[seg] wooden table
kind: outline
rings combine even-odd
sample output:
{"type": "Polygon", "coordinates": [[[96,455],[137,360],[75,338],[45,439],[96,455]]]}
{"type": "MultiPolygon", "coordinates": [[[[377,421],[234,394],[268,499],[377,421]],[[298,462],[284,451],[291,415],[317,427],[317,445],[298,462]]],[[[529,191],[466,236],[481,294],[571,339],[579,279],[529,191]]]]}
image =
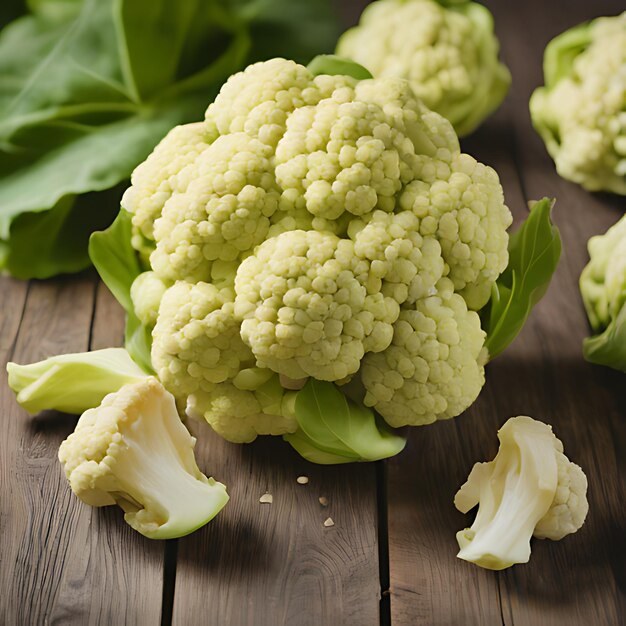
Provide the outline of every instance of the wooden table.
{"type": "MultiPolygon", "coordinates": [[[[621,1],[490,1],[505,59],[515,78],[506,104],[479,132],[462,143],[467,151],[498,169],[516,222],[524,216],[526,201],[546,195],[559,198],[554,214],[564,240],[563,259],[551,289],[514,345],[488,368],[486,387],[473,407],[457,419],[412,430],[406,452],[386,463],[332,467],[309,465],[279,440],[263,440],[244,447],[226,443],[201,424],[191,425],[198,438],[198,461],[203,470],[228,484],[231,502],[213,523],[179,541],[151,542],[129,529],[117,508],[93,509],[81,504],[70,492],[56,459],[58,445],[73,429],[76,418],[51,412],[30,419],[16,404],[2,371],[0,385],[3,432],[0,441],[0,591],[0,624],[11,626],[47,624],[212,625],[386,625],[604,625],[626,623],[626,516],[625,511],[626,377],[582,361],[581,342],[588,329],[576,282],[587,257],[585,241],[618,220],[626,205],[624,197],[590,194],[560,178],[530,124],[527,105],[531,90],[541,82],[541,55],[548,40],[562,30],[594,15],[619,12],[621,1]],[[496,574],[457,560],[455,533],[471,521],[453,508],[453,495],[475,461],[492,458],[497,448],[496,430],[508,417],[526,413],[552,424],[568,455],[585,469],[589,480],[590,515],[582,531],[560,542],[534,541],[531,562],[496,574]],[[273,494],[273,504],[259,504],[259,497],[267,491],[273,494]],[[300,474],[310,477],[307,486],[295,482],[300,474]],[[332,528],[322,525],[327,516],[335,520],[332,528]]],[[[92,273],[76,277],[29,284],[0,278],[0,361],[30,362],[61,352],[96,349],[121,343],[122,311],[92,273]]],[[[341,6],[348,17],[356,15],[356,3],[341,6]]]]}

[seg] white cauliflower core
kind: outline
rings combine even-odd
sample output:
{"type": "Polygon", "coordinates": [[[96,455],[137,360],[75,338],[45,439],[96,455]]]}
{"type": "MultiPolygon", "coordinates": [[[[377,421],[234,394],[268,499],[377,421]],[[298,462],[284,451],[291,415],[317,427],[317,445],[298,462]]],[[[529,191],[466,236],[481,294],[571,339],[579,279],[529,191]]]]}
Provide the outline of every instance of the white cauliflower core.
{"type": "Polygon", "coordinates": [[[206,477],[198,468],[193,453],[195,442],[179,418],[174,399],[155,378],[149,377],[138,383],[125,385],[118,392],[107,395],[99,407],[86,411],[78,421],[75,431],[61,444],[59,458],[73,492],[84,502],[93,506],[119,505],[125,512],[125,521],[138,532],[154,539],[174,538],[189,534],[212,519],[229,500],[224,485],[206,477]]]}
{"type": "Polygon", "coordinates": [[[454,504],[463,514],[478,505],[477,517],[471,527],[456,534],[460,549],[458,557],[488,569],[501,570],[514,564],[528,562],[531,553],[530,542],[532,536],[557,540],[577,531],[584,523],[588,510],[586,476],[579,466],[569,461],[563,453],[562,443],[553,433],[550,426],[525,416],[508,419],[498,433],[500,447],[497,455],[492,462],[475,464],[466,482],[456,494],[454,504]]]}
{"type": "Polygon", "coordinates": [[[136,171],[122,204],[132,214],[135,248],[150,255],[151,275],[133,287],[133,300],[142,320],[154,321],[152,363],[164,385],[193,416],[203,416],[220,434],[233,441],[250,441],[259,434],[283,434],[296,430],[289,393],[280,385],[280,378],[343,381],[362,372],[370,403],[393,425],[425,423],[458,414],[474,400],[483,383],[483,334],[474,312],[486,303],[493,284],[508,262],[506,229],[511,222],[496,172],[462,153],[450,122],[425,108],[404,79],[388,78],[358,81],[346,76],[313,75],[307,68],[283,59],[272,59],[232,76],[207,110],[205,122],[174,129],[136,171]],[[419,316],[435,323],[418,347],[404,339],[405,321],[419,316]],[[163,285],[164,290],[156,316],[154,299],[163,285]],[[401,405],[406,398],[414,404],[408,412],[401,405]],[[401,371],[397,369],[398,351],[403,351],[401,371]],[[403,363],[412,361],[415,372],[403,363]]]}

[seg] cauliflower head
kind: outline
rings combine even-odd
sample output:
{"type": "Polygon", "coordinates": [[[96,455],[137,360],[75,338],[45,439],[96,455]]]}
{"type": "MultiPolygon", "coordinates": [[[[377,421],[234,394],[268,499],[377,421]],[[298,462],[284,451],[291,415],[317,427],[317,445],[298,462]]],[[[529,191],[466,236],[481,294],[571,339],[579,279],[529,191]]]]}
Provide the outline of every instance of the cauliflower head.
{"type": "Polygon", "coordinates": [[[133,246],[141,253],[149,252],[150,272],[137,278],[131,293],[138,317],[153,326],[152,363],[159,378],[191,416],[204,417],[223,437],[236,442],[252,441],[257,435],[295,433],[292,385],[279,382],[295,381],[301,387],[307,377],[339,383],[361,376],[369,402],[391,425],[420,424],[457,415],[473,401],[483,384],[484,338],[476,313],[487,301],[494,283],[507,264],[507,229],[512,220],[496,172],[462,153],[450,122],[424,105],[408,81],[394,76],[361,80],[342,75],[317,74],[293,61],[276,59],[252,65],[229,79],[207,111],[204,122],[174,129],[136,171],[122,204],[133,217],[133,246]]]}
{"type": "Polygon", "coordinates": [[[626,12],[616,16],[599,18],[565,32],[550,42],[546,49],[544,60],[545,86],[537,89],[530,100],[530,108],[533,125],[544,141],[548,151],[555,161],[557,170],[562,177],[580,184],[590,191],[606,190],[626,196],[626,12]]]}
{"type": "Polygon", "coordinates": [[[469,134],[489,115],[499,107],[507,92],[511,81],[508,69],[498,60],[499,44],[494,32],[492,15],[484,6],[473,2],[460,2],[452,6],[443,6],[435,0],[378,0],[368,5],[362,15],[359,24],[342,35],[336,49],[338,55],[352,59],[365,67],[376,77],[398,76],[408,80],[416,95],[431,109],[446,117],[453,125],[459,136],[469,134]]]}
{"type": "Polygon", "coordinates": [[[550,426],[526,416],[510,418],[498,432],[501,447],[493,461],[475,464],[466,482],[456,494],[454,502],[457,509],[465,513],[478,505],[477,517],[471,527],[456,534],[460,550],[457,557],[488,569],[501,570],[514,564],[528,562],[531,553],[530,542],[532,536],[558,540],[581,529],[588,511],[587,493],[587,480],[583,470],[564,455],[562,442],[554,435],[550,426]]]}
{"type": "Polygon", "coordinates": [[[613,367],[626,372],[626,217],[623,217],[604,234],[590,238],[588,245],[590,260],[580,275],[580,289],[582,297],[592,329],[598,334],[594,337],[586,339],[583,346],[585,358],[593,362],[613,367]]]}
{"type": "Polygon", "coordinates": [[[119,505],[125,512],[124,519],[133,528],[151,539],[166,539],[180,537],[192,532],[212,519],[229,500],[224,485],[204,475],[197,466],[193,452],[195,441],[180,420],[173,397],[154,377],[147,377],[139,382],[128,384],[105,397],[100,405],[82,414],[73,433],[60,446],[59,457],[72,490],[84,502],[92,506],[119,505]]]}

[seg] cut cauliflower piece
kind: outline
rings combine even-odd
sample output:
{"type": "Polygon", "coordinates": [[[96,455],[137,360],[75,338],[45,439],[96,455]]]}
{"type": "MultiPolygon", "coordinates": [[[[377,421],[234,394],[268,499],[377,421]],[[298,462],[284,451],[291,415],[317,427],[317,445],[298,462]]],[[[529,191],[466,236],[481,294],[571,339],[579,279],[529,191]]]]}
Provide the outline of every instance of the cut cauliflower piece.
{"type": "Polygon", "coordinates": [[[456,534],[460,549],[458,557],[488,569],[500,570],[517,563],[527,563],[530,557],[530,541],[532,536],[557,540],[577,531],[583,524],[588,511],[587,480],[581,468],[568,460],[564,454],[561,441],[556,438],[550,426],[526,416],[519,416],[508,420],[498,432],[500,447],[497,455],[492,462],[475,464],[466,482],[455,495],[455,507],[465,514],[478,504],[477,516],[471,527],[456,534]]]}
{"type": "Polygon", "coordinates": [[[360,267],[351,241],[338,238],[330,233],[311,231],[290,231],[268,240],[239,266],[235,282],[236,299],[235,314],[242,319],[241,337],[252,350],[259,365],[293,378],[312,376],[320,380],[340,380],[358,371],[362,357],[367,352],[384,350],[392,339],[392,325],[399,313],[398,302],[379,293],[369,294],[358,274],[367,275],[367,262],[360,267]]]}
{"type": "Polygon", "coordinates": [[[280,435],[296,432],[297,423],[289,404],[292,393],[283,390],[276,375],[269,371],[271,378],[254,389],[239,388],[229,381],[215,386],[211,392],[200,391],[188,397],[186,412],[190,417],[205,419],[219,435],[234,443],[249,443],[259,435],[280,435]]]}
{"type": "Polygon", "coordinates": [[[73,492],[86,503],[93,506],[119,505],[125,512],[124,519],[133,528],[151,539],[168,539],[187,535],[208,522],[221,510],[228,500],[225,486],[206,476],[198,469],[193,452],[195,441],[180,420],[173,398],[156,379],[149,377],[140,382],[124,386],[117,392],[106,396],[99,407],[86,411],[79,420],[74,432],[60,445],[59,458],[73,492]]]}
{"type": "Polygon", "coordinates": [[[342,35],[336,49],[338,55],[350,58],[367,68],[375,78],[397,76],[408,80],[415,92],[429,108],[446,117],[454,126],[459,135],[468,134],[499,106],[507,92],[510,84],[510,73],[498,60],[499,45],[494,33],[492,16],[486,8],[474,2],[465,2],[455,6],[445,6],[433,0],[380,0],[370,4],[363,13],[359,24],[342,35]]]}
{"type": "Polygon", "coordinates": [[[186,192],[173,195],[166,203],[159,218],[155,221],[154,232],[157,245],[149,260],[155,272],[163,279],[196,281],[209,279],[213,260],[234,261],[265,239],[270,225],[270,218],[278,208],[280,195],[273,174],[273,149],[243,132],[219,137],[195,162],[195,176],[188,186],[186,192]]]}
{"type": "Polygon", "coordinates": [[[563,453],[562,444],[557,438],[556,450],[557,469],[558,473],[557,488],[551,505],[548,511],[538,522],[533,533],[535,537],[543,539],[559,540],[581,528],[585,520],[588,510],[588,504],[586,496],[588,481],[581,467],[571,462],[563,453]]]}
{"type": "Polygon", "coordinates": [[[462,297],[454,293],[452,281],[442,278],[437,285],[436,294],[417,301],[411,310],[402,310],[394,328],[393,340],[386,350],[378,354],[365,355],[360,376],[366,391],[364,404],[375,408],[391,426],[422,425],[457,416],[473,403],[484,384],[484,367],[486,356],[483,346],[485,338],[477,313],[468,310],[462,297]]]}
{"type": "Polygon", "coordinates": [[[560,176],[577,183],[591,191],[604,190],[626,195],[626,11],[620,15],[600,18],[573,28],[561,34],[548,44],[544,58],[545,87],[538,88],[531,97],[530,108],[533,125],[544,141],[560,176]]]}
{"type": "Polygon", "coordinates": [[[234,293],[232,288],[219,289],[212,284],[200,282],[195,284],[179,281],[167,290],[161,302],[157,322],[153,331],[152,360],[153,366],[160,380],[170,392],[183,401],[187,396],[200,390],[211,392],[215,385],[234,377],[241,369],[255,363],[252,354],[240,337],[240,323],[234,316],[234,293]]]}
{"type": "Polygon", "coordinates": [[[132,359],[124,348],[108,348],[89,352],[59,355],[34,363],[22,365],[11,362],[7,363],[8,385],[17,395],[17,401],[24,409],[33,414],[49,409],[78,414],[99,405],[106,395],[119,389],[127,383],[136,382],[148,376],[132,359]]]}

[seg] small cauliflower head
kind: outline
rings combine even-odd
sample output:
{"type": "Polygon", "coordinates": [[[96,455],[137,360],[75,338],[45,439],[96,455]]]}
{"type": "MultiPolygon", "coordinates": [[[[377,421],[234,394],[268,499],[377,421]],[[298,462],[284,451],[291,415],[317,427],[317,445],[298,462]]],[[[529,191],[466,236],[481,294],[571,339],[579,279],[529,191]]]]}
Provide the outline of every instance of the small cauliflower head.
{"type": "Polygon", "coordinates": [[[74,431],[60,446],[59,457],[72,490],[83,502],[92,506],[119,505],[125,512],[124,519],[133,528],[151,539],[169,539],[187,535],[210,521],[228,501],[225,486],[200,472],[194,457],[195,438],[191,436],[179,418],[173,396],[152,376],[141,381],[123,386],[120,390],[105,397],[100,405],[83,413],[74,431]]]}
{"type": "Polygon", "coordinates": [[[591,327],[598,335],[584,339],[583,352],[586,359],[592,362],[608,366],[626,372],[626,217],[623,217],[604,234],[590,238],[588,245],[590,260],[580,275],[580,290],[591,327]]]}
{"type": "Polygon", "coordinates": [[[477,517],[471,527],[456,534],[460,549],[457,557],[488,569],[501,570],[514,564],[528,562],[531,553],[530,542],[532,536],[558,540],[581,529],[588,511],[587,493],[587,480],[583,470],[564,455],[562,442],[554,435],[550,426],[526,416],[508,419],[499,431],[500,449],[492,462],[475,464],[466,482],[456,494],[454,502],[457,509],[465,513],[478,505],[477,517]]]}
{"type": "Polygon", "coordinates": [[[461,413],[473,400],[483,382],[483,340],[476,313],[486,302],[495,281],[508,263],[506,230],[512,221],[495,171],[461,152],[452,124],[420,102],[409,81],[396,77],[359,80],[345,75],[316,74],[292,61],[276,59],[252,65],[229,79],[207,111],[204,122],[174,129],[137,170],[122,204],[133,215],[133,244],[141,254],[149,250],[150,271],[136,279],[131,295],[138,317],[153,329],[152,364],[161,381],[190,415],[203,418],[230,441],[250,441],[259,434],[284,434],[296,431],[290,392],[279,381],[315,379],[336,382],[363,375],[370,380],[370,401],[391,424],[427,422],[461,413]],[[429,328],[418,346],[408,340],[405,329],[413,323],[429,328]],[[420,398],[408,413],[402,406],[403,399],[420,398]],[[181,148],[186,136],[191,145],[181,148]]]}
{"type": "Polygon", "coordinates": [[[533,125],[544,141],[560,176],[577,183],[591,191],[603,190],[626,195],[626,12],[618,16],[602,17],[564,32],[549,43],[545,51],[544,64],[545,86],[537,89],[530,100],[530,108],[533,125]]]}
{"type": "Polygon", "coordinates": [[[604,234],[589,238],[588,246],[590,261],[582,271],[580,279],[580,288],[583,299],[592,328],[597,331],[604,330],[617,315],[626,302],[626,216],[624,216],[604,234]]]}
{"type": "Polygon", "coordinates": [[[338,55],[352,59],[365,67],[376,77],[398,76],[407,79],[415,92],[429,108],[441,114],[451,122],[459,136],[469,134],[500,105],[508,90],[511,78],[508,70],[498,59],[499,44],[494,32],[493,19],[486,7],[474,2],[461,2],[454,6],[444,6],[434,0],[378,0],[369,5],[362,14],[359,24],[342,35],[335,50],[338,55]]]}

